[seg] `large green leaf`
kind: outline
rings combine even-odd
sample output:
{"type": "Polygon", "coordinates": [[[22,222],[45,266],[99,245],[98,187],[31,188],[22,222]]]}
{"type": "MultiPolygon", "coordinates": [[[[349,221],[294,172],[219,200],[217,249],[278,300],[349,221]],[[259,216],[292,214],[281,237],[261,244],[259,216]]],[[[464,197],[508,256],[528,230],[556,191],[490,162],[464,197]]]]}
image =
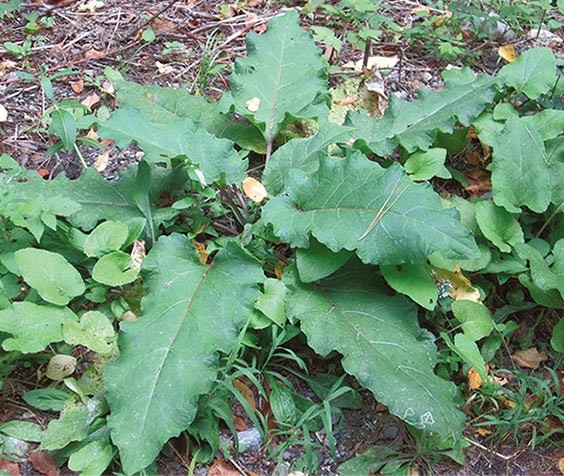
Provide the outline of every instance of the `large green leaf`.
{"type": "Polygon", "coordinates": [[[3,340],[2,347],[8,351],[16,350],[25,353],[39,352],[46,348],[49,344],[63,340],[63,324],[68,321],[76,321],[77,317],[71,310],[65,307],[49,306],[42,306],[28,302],[15,302],[8,309],[0,310],[0,332],[5,332],[14,336],[3,340]]]}
{"type": "Polygon", "coordinates": [[[383,155],[390,154],[399,144],[410,152],[420,149],[427,150],[434,142],[438,131],[445,132],[452,132],[457,121],[467,126],[481,113],[486,105],[493,99],[495,92],[493,86],[496,82],[494,78],[484,75],[476,78],[470,70],[453,70],[443,73],[445,87],[442,91],[419,90],[419,99],[412,102],[402,101],[391,95],[388,109],[382,118],[374,119],[361,112],[349,113],[345,125],[351,125],[357,129],[356,138],[362,147],[366,147],[376,154],[383,155]]]}
{"type": "Polygon", "coordinates": [[[241,159],[235,150],[231,141],[218,138],[199,126],[189,118],[181,118],[171,123],[163,124],[153,122],[141,111],[131,108],[121,108],[112,114],[109,120],[100,124],[99,133],[102,137],[111,137],[120,145],[125,146],[134,141],[145,151],[144,159],[150,163],[166,161],[176,157],[185,157],[192,165],[198,169],[206,184],[218,181],[224,174],[228,184],[242,180],[245,176],[247,161],[241,159]]]}
{"type": "Polygon", "coordinates": [[[377,400],[388,406],[389,410],[413,426],[437,433],[447,438],[460,436],[465,417],[454,404],[455,386],[432,373],[437,360],[432,335],[418,326],[416,306],[401,296],[390,296],[382,283],[377,280],[375,270],[355,263],[340,270],[333,276],[314,285],[301,284],[295,271],[290,270],[285,273],[285,279],[289,289],[288,304],[290,316],[299,319],[311,347],[323,357],[334,350],[343,355],[342,365],[348,373],[355,376],[362,385],[373,392],[377,400]]]}
{"type": "Polygon", "coordinates": [[[144,261],[143,270],[148,295],[142,301],[143,316],[135,322],[122,323],[119,341],[121,358],[106,371],[107,396],[112,412],[108,419],[114,443],[118,446],[125,471],[130,474],[141,470],[153,461],[166,441],[188,427],[196,414],[198,397],[209,390],[217,375],[217,352],[231,352],[245,320],[250,318],[254,303],[259,294],[257,283],[265,280],[260,265],[233,243],[218,253],[210,265],[201,265],[195,250],[187,238],[176,234],[159,240],[144,261]]]}
{"type": "Polygon", "coordinates": [[[240,146],[261,153],[265,152],[266,145],[260,131],[246,119],[233,120],[232,114],[222,114],[219,110],[216,103],[210,103],[205,98],[191,94],[185,89],[181,88],[177,89],[154,86],[144,86],[125,80],[117,71],[107,68],[106,74],[116,88],[121,107],[136,109],[152,123],[163,125],[173,125],[180,120],[188,118],[211,133],[218,137],[231,140],[240,146]]]}
{"type": "Polygon", "coordinates": [[[327,92],[327,77],[325,64],[321,57],[321,52],[316,46],[310,34],[299,27],[299,15],[293,10],[274,18],[269,22],[268,31],[260,36],[253,32],[247,35],[246,41],[248,57],[235,61],[235,69],[230,79],[231,93],[225,100],[232,103],[235,112],[249,119],[259,128],[268,144],[272,144],[274,138],[284,125],[298,118],[317,117],[319,108],[311,108],[317,103],[323,103],[321,96],[327,92]]]}
{"type": "Polygon", "coordinates": [[[271,195],[277,195],[284,189],[288,176],[290,170],[295,168],[300,169],[307,173],[312,173],[316,171],[319,165],[319,159],[327,154],[327,150],[330,145],[340,142],[346,142],[352,135],[354,129],[330,123],[322,124],[318,133],[311,137],[291,140],[275,151],[271,158],[267,164],[262,178],[262,182],[271,195]]]}
{"type": "Polygon", "coordinates": [[[539,48],[534,48],[526,51],[515,61],[503,67],[499,73],[498,77],[509,86],[520,92],[524,92],[529,98],[534,99],[547,92],[555,85],[556,79],[556,59],[553,53],[549,48],[543,47],[539,48]]]}
{"type": "Polygon", "coordinates": [[[264,206],[263,215],[265,221],[272,223],[275,233],[283,240],[296,247],[308,248],[310,234],[334,252],[344,249],[355,252],[366,263],[382,264],[423,263],[434,251],[440,251],[447,258],[461,258],[476,257],[479,253],[476,245],[469,232],[461,226],[457,210],[444,208],[438,195],[434,193],[428,185],[414,183],[408,178],[400,165],[395,164],[386,170],[357,153],[344,160],[329,158],[322,160],[318,172],[308,176],[300,173],[292,173],[285,194],[271,200],[264,206]]]}
{"type": "Polygon", "coordinates": [[[24,279],[32,288],[36,289],[40,296],[46,301],[54,304],[63,306],[67,304],[75,297],[79,296],[85,292],[85,284],[79,272],[60,254],[44,250],[32,248],[25,248],[15,252],[15,258],[24,279]]]}
{"type": "Polygon", "coordinates": [[[524,238],[523,231],[515,216],[508,212],[504,209],[495,205],[491,200],[482,200],[476,204],[476,220],[480,229],[484,236],[489,240],[502,252],[507,253],[511,253],[511,247],[524,242],[524,238]]]}
{"type": "Polygon", "coordinates": [[[543,140],[536,128],[532,126],[530,122],[520,118],[512,117],[506,123],[504,129],[493,139],[493,158],[491,166],[492,173],[491,177],[494,203],[512,213],[521,213],[521,206],[525,205],[535,212],[542,213],[548,208],[551,200],[551,180],[549,164],[543,140]]]}

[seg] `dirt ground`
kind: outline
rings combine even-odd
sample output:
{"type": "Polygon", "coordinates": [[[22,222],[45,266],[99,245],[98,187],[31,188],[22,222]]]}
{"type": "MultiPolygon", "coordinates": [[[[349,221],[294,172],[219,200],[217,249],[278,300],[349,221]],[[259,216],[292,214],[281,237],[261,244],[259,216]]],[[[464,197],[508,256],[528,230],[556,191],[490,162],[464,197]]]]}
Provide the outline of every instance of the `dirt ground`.
{"type": "MultiPolygon", "coordinates": [[[[8,120],[0,125],[0,152],[9,154],[26,167],[38,170],[47,180],[62,172],[73,178],[80,174],[83,165],[75,153],[60,152],[46,158],[46,153],[56,140],[49,135],[42,117],[49,105],[40,85],[41,76],[53,78],[55,100],[71,99],[88,104],[94,111],[106,106],[111,111],[118,106],[112,87],[104,78],[104,67],[116,68],[129,79],[138,83],[187,88],[216,100],[228,87],[230,66],[236,57],[245,55],[245,35],[250,31],[262,32],[268,20],[290,4],[299,8],[307,2],[274,2],[263,0],[248,0],[241,8],[218,1],[186,0],[169,1],[91,0],[53,0],[46,2],[24,3],[23,12],[51,18],[35,35],[39,38],[26,56],[16,59],[0,47],[0,102],[8,110],[8,120]],[[149,25],[156,35],[155,41],[148,41],[142,35],[149,25]],[[208,77],[210,57],[221,68],[208,77]],[[176,46],[173,52],[165,52],[172,44],[176,46]]],[[[430,471],[439,475],[559,475],[556,463],[564,452],[552,451],[546,454],[527,447],[494,447],[482,441],[478,435],[467,434],[472,443],[467,451],[467,462],[464,468],[445,460],[430,471]]],[[[345,411],[345,422],[338,434],[338,461],[333,460],[327,447],[318,475],[333,475],[338,464],[376,444],[400,448],[408,444],[407,434],[401,422],[365,394],[363,410],[345,411]]],[[[409,59],[406,65],[395,67],[384,83],[386,90],[410,99],[420,86],[440,86],[440,66],[436,60],[404,41],[392,43],[383,38],[381,43],[374,43],[370,53],[386,56],[398,55],[409,59]]],[[[139,159],[141,155],[134,146],[123,149],[106,142],[104,151],[81,145],[81,151],[87,164],[94,165],[110,179],[115,179],[126,164],[139,159]]],[[[0,396],[0,418],[19,416],[46,424],[53,415],[31,412],[17,397],[33,385],[33,379],[13,379],[0,396]]],[[[240,454],[234,458],[233,474],[282,474],[289,469],[267,460],[267,451],[263,448],[259,451],[240,454]]],[[[18,15],[1,20],[0,43],[8,41],[20,43],[26,39],[26,21],[18,15]]],[[[188,470],[176,451],[165,451],[158,463],[161,474],[186,474],[188,470]]],[[[329,47],[324,51],[334,66],[362,60],[364,52],[345,46],[337,56],[329,47]]],[[[412,21],[414,1],[390,1],[395,21],[401,25],[412,21]]],[[[494,60],[475,65],[475,69],[492,73],[503,65],[496,61],[497,44],[480,44],[486,58],[494,56],[494,60]]],[[[304,25],[325,25],[328,19],[320,12],[304,18],[304,25]]],[[[20,465],[21,474],[29,475],[40,474],[28,463],[20,465]]],[[[532,40],[519,40],[518,47],[524,49],[537,45],[532,40]]],[[[300,456],[289,452],[288,460],[300,456]]],[[[421,466],[421,474],[429,471],[421,466]]],[[[72,474],[67,469],[60,474],[72,474]]]]}

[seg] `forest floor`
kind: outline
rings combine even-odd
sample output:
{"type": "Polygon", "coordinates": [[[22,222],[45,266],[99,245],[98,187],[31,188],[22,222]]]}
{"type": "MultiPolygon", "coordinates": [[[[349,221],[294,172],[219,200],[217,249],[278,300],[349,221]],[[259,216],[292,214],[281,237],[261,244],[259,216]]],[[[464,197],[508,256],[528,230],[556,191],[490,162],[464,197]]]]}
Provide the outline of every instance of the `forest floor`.
{"type": "MultiPolygon", "coordinates": [[[[0,153],[6,153],[28,168],[36,169],[47,180],[63,172],[72,177],[79,176],[83,166],[76,153],[61,151],[49,156],[45,154],[56,141],[47,131],[43,116],[49,105],[40,79],[51,78],[55,101],[74,100],[98,111],[103,107],[110,111],[118,107],[112,84],[105,79],[104,70],[108,66],[117,69],[129,80],[140,83],[185,88],[216,100],[228,86],[230,67],[234,59],[245,54],[245,36],[249,31],[262,32],[271,17],[291,6],[302,7],[305,2],[273,2],[262,0],[250,0],[231,5],[218,1],[189,0],[169,1],[91,0],[63,1],[22,5],[22,12],[31,16],[26,19],[19,15],[1,20],[0,41],[24,44],[29,37],[30,17],[37,26],[33,42],[19,59],[0,47],[0,104],[7,108],[8,118],[0,124],[0,153]]],[[[446,459],[429,470],[421,466],[420,471],[444,475],[546,475],[559,474],[557,463],[564,453],[558,450],[541,450],[517,444],[486,441],[469,427],[466,435],[470,442],[464,468],[446,459]]],[[[401,421],[391,415],[366,394],[363,410],[346,411],[344,423],[338,433],[338,457],[337,462],[327,449],[318,474],[334,474],[336,464],[344,461],[376,444],[399,448],[409,448],[409,436],[401,421]]],[[[408,39],[373,41],[368,56],[400,58],[380,84],[387,95],[394,93],[405,99],[413,98],[420,87],[441,88],[442,82],[440,74],[446,65],[408,39]]],[[[201,468],[195,474],[223,475],[234,474],[282,474],[289,472],[289,465],[268,460],[268,447],[232,456],[233,468],[217,462],[209,468],[201,468]]],[[[84,145],[80,149],[85,161],[110,179],[115,179],[126,164],[139,160],[142,155],[135,147],[121,148],[110,142],[105,142],[102,150],[84,145]]],[[[14,383],[0,401],[0,422],[18,414],[45,424],[52,416],[31,410],[17,397],[35,385],[31,375],[14,383]]],[[[499,42],[487,40],[466,46],[482,50],[482,55],[470,65],[477,72],[495,73],[505,63],[498,55],[499,42]]],[[[338,53],[333,47],[325,45],[324,50],[331,65],[342,67],[349,63],[362,62],[365,52],[345,42],[338,53]]],[[[400,26],[417,21],[416,2],[394,0],[389,2],[388,13],[400,26]]],[[[163,474],[186,474],[186,463],[176,447],[163,453],[159,466],[163,474]]],[[[562,56],[562,44],[553,37],[531,39],[524,35],[511,41],[518,51],[544,44],[562,56]]],[[[304,26],[327,26],[332,19],[320,9],[302,17],[304,26]]],[[[20,471],[24,475],[41,474],[29,464],[21,464],[20,471]]],[[[285,456],[290,462],[300,455],[290,451],[285,456]]]]}

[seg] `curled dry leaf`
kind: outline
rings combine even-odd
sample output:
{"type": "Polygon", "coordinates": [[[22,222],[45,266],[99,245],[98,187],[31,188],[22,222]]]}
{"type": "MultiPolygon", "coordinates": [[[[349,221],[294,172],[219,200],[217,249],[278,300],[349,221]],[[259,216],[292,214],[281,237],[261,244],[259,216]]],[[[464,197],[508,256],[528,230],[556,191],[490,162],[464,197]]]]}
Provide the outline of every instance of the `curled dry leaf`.
{"type": "Polygon", "coordinates": [[[483,381],[478,372],[473,368],[471,368],[468,373],[468,381],[469,389],[473,390],[479,388],[483,385],[483,381]]]}
{"type": "Polygon", "coordinates": [[[498,55],[502,58],[508,62],[512,62],[516,61],[518,57],[516,53],[513,45],[509,44],[507,45],[503,45],[498,47],[498,55]]]}
{"type": "Polygon", "coordinates": [[[561,474],[564,475],[564,458],[560,458],[558,462],[558,467],[561,474]]]}
{"type": "Polygon", "coordinates": [[[59,470],[53,458],[46,452],[39,451],[30,453],[29,458],[28,458],[35,470],[43,475],[48,476],[59,476],[59,470]]]}
{"type": "Polygon", "coordinates": [[[475,431],[475,433],[479,435],[484,437],[489,435],[492,434],[492,431],[488,429],[484,428],[477,428],[475,431]]]}
{"type": "Polygon", "coordinates": [[[104,2],[100,0],[89,0],[84,4],[80,5],[77,10],[79,12],[86,12],[93,13],[104,6],[104,2]]]}
{"type": "Polygon", "coordinates": [[[259,109],[261,100],[257,97],[253,97],[253,98],[246,101],[245,104],[245,108],[249,111],[253,113],[256,113],[259,109]]]}
{"type": "Polygon", "coordinates": [[[209,254],[208,254],[206,249],[206,245],[195,240],[192,240],[192,244],[196,250],[198,254],[199,260],[202,265],[205,265],[207,262],[209,254]]]}
{"type": "Polygon", "coordinates": [[[89,48],[84,54],[84,58],[87,59],[98,59],[102,58],[106,56],[106,52],[98,51],[92,48],[89,48]]]}
{"type": "Polygon", "coordinates": [[[208,476],[240,476],[239,472],[231,468],[223,459],[217,458],[209,469],[208,472],[208,476]]]}
{"type": "Polygon", "coordinates": [[[84,82],[83,79],[78,79],[80,80],[70,82],[70,85],[72,89],[75,93],[80,94],[83,90],[84,86],[84,82]]]}
{"type": "Polygon", "coordinates": [[[130,269],[137,270],[139,271],[146,255],[145,246],[145,240],[136,240],[133,244],[131,254],[130,269]]]}
{"type": "Polygon", "coordinates": [[[91,109],[100,102],[100,97],[96,93],[92,93],[86,97],[81,103],[82,104],[90,108],[91,109]]]}
{"type": "Polygon", "coordinates": [[[511,355],[512,360],[516,363],[521,367],[529,368],[533,369],[538,367],[542,361],[547,360],[547,355],[543,352],[539,352],[535,346],[526,350],[518,351],[511,355]]]}
{"type": "Polygon", "coordinates": [[[93,165],[93,168],[99,172],[103,172],[107,167],[109,162],[110,156],[110,152],[109,150],[105,150],[100,154],[96,160],[93,165]]]}
{"type": "Polygon", "coordinates": [[[264,186],[259,181],[252,177],[248,177],[243,180],[242,185],[243,191],[248,198],[254,202],[259,203],[263,202],[268,196],[268,193],[264,186]]]}
{"type": "Polygon", "coordinates": [[[75,358],[68,355],[58,354],[53,356],[50,360],[47,368],[46,375],[49,379],[54,380],[60,380],[72,374],[75,370],[77,362],[75,358]]]}

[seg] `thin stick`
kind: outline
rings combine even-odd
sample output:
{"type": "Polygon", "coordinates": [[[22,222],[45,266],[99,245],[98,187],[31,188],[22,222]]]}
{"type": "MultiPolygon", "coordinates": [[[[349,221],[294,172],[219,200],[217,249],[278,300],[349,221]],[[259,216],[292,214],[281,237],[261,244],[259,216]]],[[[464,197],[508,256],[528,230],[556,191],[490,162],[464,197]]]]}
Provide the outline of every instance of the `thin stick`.
{"type": "Polygon", "coordinates": [[[154,20],[165,12],[173,6],[178,0],[171,0],[167,5],[160,10],[160,11],[153,15],[138,27],[134,29],[129,30],[125,36],[125,37],[129,37],[134,35],[133,34],[138,32],[146,26],[153,22],[154,20]]]}

